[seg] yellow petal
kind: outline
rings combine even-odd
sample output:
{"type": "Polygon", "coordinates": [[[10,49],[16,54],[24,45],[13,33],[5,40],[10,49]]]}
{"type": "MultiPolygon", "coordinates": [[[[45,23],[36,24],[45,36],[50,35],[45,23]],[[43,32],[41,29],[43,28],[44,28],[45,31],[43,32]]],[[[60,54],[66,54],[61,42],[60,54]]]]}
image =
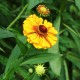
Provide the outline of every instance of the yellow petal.
{"type": "Polygon", "coordinates": [[[33,43],[35,43],[39,44],[39,41],[40,37],[37,33],[37,37],[33,40],[33,43]]]}
{"type": "Polygon", "coordinates": [[[53,27],[51,27],[48,29],[48,33],[57,34],[58,34],[57,30],[53,27]]]}
{"type": "Polygon", "coordinates": [[[43,22],[44,26],[48,27],[47,26],[47,20],[44,20],[44,24],[43,22]]]}
{"type": "Polygon", "coordinates": [[[35,15],[31,16],[28,18],[26,19],[28,20],[30,24],[37,26],[41,25],[43,21],[43,19],[38,17],[34,14],[35,15]]]}
{"type": "Polygon", "coordinates": [[[49,35],[45,38],[51,43],[49,44],[54,45],[57,41],[57,37],[56,37],[51,34],[47,34],[49,35]]]}
{"type": "Polygon", "coordinates": [[[23,24],[23,27],[29,27],[30,28],[34,26],[27,20],[25,20],[23,24]]]}
{"type": "Polygon", "coordinates": [[[35,33],[35,30],[26,28],[24,31],[25,31],[26,35],[31,33],[35,33]]]}
{"type": "Polygon", "coordinates": [[[44,37],[39,36],[36,40],[38,40],[38,43],[34,42],[33,44],[36,48],[41,49],[39,48],[44,48],[45,49],[50,47],[50,45],[46,40],[44,37]]]}
{"type": "Polygon", "coordinates": [[[27,33],[35,32],[35,31],[33,27],[35,26],[30,25],[29,22],[25,22],[23,25],[23,30],[27,33]]]}
{"type": "Polygon", "coordinates": [[[47,21],[48,20],[44,20],[44,24],[43,25],[47,27],[47,28],[52,27],[52,23],[47,21]]]}
{"type": "Polygon", "coordinates": [[[23,31],[24,36],[28,36],[27,35],[26,31],[23,31]]]}
{"type": "Polygon", "coordinates": [[[47,40],[43,37],[40,38],[40,43],[44,49],[51,47],[50,46],[49,42],[47,42],[47,40]]]}
{"type": "Polygon", "coordinates": [[[34,43],[28,38],[27,41],[30,43],[34,43]]]}
{"type": "Polygon", "coordinates": [[[43,47],[39,44],[35,43],[33,43],[33,46],[36,48],[41,49],[43,47]]]}
{"type": "Polygon", "coordinates": [[[32,42],[34,43],[38,43],[39,41],[39,36],[35,33],[27,35],[28,39],[32,42]]]}

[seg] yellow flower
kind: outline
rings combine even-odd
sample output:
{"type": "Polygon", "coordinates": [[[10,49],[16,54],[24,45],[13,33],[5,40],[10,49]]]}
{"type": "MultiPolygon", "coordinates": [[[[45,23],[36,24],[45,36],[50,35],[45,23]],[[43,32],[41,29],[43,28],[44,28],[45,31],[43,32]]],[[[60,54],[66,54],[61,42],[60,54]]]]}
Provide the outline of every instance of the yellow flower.
{"type": "Polygon", "coordinates": [[[46,20],[43,21],[43,19],[38,17],[34,14],[32,15],[31,15],[27,18],[26,19],[25,21],[24,19],[23,26],[23,32],[24,36],[28,37],[27,38],[27,41],[32,44],[33,44],[34,47],[39,49],[43,48],[44,49],[52,47],[57,41],[56,33],[57,35],[58,32],[54,29],[56,28],[52,27],[52,23],[51,23],[46,20]]]}
{"type": "Polygon", "coordinates": [[[43,65],[39,64],[35,67],[35,71],[37,75],[38,74],[40,76],[42,76],[45,72],[45,67],[43,65]]]}
{"type": "Polygon", "coordinates": [[[43,16],[45,16],[45,17],[49,15],[50,14],[50,10],[44,5],[38,5],[37,10],[37,12],[43,16]]]}

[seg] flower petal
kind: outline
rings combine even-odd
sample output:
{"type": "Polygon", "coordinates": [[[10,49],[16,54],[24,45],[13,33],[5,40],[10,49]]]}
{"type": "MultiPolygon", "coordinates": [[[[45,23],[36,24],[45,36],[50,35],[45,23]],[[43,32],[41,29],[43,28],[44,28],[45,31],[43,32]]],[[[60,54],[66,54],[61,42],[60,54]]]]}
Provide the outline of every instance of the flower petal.
{"type": "Polygon", "coordinates": [[[39,44],[35,43],[33,43],[33,46],[36,48],[41,49],[43,47],[39,44]]]}
{"type": "Polygon", "coordinates": [[[28,37],[30,42],[37,43],[38,43],[39,39],[39,37],[36,33],[32,33],[34,34],[30,34],[26,36],[28,37]]]}
{"type": "Polygon", "coordinates": [[[41,37],[40,42],[40,43],[44,49],[49,48],[50,47],[50,43],[43,37],[41,37]]]}
{"type": "Polygon", "coordinates": [[[54,34],[58,34],[58,33],[55,29],[54,27],[51,27],[48,29],[48,33],[54,34]]]}
{"type": "Polygon", "coordinates": [[[51,23],[46,20],[44,20],[44,24],[43,25],[47,27],[47,28],[52,27],[52,23],[51,23]]]}
{"type": "Polygon", "coordinates": [[[57,37],[56,37],[51,34],[47,34],[49,35],[45,38],[50,42],[51,46],[54,45],[57,41],[57,37]]]}

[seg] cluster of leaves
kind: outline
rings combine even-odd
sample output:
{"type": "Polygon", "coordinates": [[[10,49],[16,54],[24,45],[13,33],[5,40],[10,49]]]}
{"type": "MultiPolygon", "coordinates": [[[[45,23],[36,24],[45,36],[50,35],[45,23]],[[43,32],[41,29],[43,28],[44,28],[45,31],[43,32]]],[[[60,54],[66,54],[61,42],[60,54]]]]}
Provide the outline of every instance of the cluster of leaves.
{"type": "Polygon", "coordinates": [[[40,0],[0,0],[0,70],[0,80],[54,80],[79,80],[80,78],[80,31],[80,8],[80,0],[40,0]],[[22,28],[23,20],[29,15],[34,13],[38,15],[37,11],[36,13],[36,8],[39,4],[43,4],[47,6],[50,10],[51,12],[50,16],[46,17],[42,17],[44,18],[48,19],[47,20],[52,22],[59,33],[57,36],[58,37],[58,41],[56,45],[46,50],[41,49],[41,50],[36,49],[30,44],[26,41],[26,37],[23,36],[22,32],[22,28]],[[34,70],[34,65],[36,65],[37,64],[44,64],[45,67],[47,67],[46,75],[40,76],[37,75],[34,70]],[[29,73],[29,71],[28,71],[30,68],[33,69],[33,73],[29,73]]]}

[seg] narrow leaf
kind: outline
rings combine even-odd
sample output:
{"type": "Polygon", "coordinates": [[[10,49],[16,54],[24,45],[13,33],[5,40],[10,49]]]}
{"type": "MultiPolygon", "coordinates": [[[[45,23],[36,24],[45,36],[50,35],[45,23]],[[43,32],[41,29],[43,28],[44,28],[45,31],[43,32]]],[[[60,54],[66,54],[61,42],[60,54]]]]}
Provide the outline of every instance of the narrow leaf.
{"type": "Polygon", "coordinates": [[[71,35],[73,38],[77,46],[78,51],[80,52],[80,39],[77,33],[71,28],[67,25],[65,24],[63,24],[68,30],[71,35]]]}
{"type": "Polygon", "coordinates": [[[70,61],[75,65],[80,68],[80,56],[77,57],[77,56],[72,53],[67,53],[66,58],[70,61]]]}
{"type": "Polygon", "coordinates": [[[64,66],[65,72],[66,80],[71,80],[69,78],[68,69],[66,61],[64,61],[64,66]]]}
{"type": "Polygon", "coordinates": [[[2,55],[0,55],[0,63],[5,66],[7,62],[8,59],[4,56],[2,55]]]}
{"type": "Polygon", "coordinates": [[[80,0],[75,0],[75,3],[76,5],[79,9],[80,11],[80,0]]]}
{"type": "Polygon", "coordinates": [[[25,45],[26,44],[23,44],[18,38],[17,40],[18,46],[20,49],[22,54],[26,54],[28,49],[27,48],[25,45]]]}
{"type": "Polygon", "coordinates": [[[51,60],[53,60],[61,56],[62,55],[52,54],[49,53],[49,54],[44,53],[46,54],[41,54],[33,56],[21,63],[21,67],[22,65],[31,64],[37,64],[47,62],[51,60]]]}
{"type": "MultiPolygon", "coordinates": [[[[61,65],[61,61],[60,57],[56,58],[55,60],[51,60],[50,62],[50,66],[52,70],[55,74],[59,76],[60,75],[61,65]]],[[[59,34],[57,36],[58,37],[58,41],[57,42],[52,48],[48,49],[48,52],[54,54],[59,54],[57,55],[61,54],[59,52],[59,34]]],[[[55,21],[54,24],[55,27],[58,32],[59,33],[60,24],[61,18],[62,17],[58,16],[55,21]]],[[[53,57],[54,57],[54,56],[53,55],[53,57]]]]}
{"type": "Polygon", "coordinates": [[[29,73],[28,72],[25,68],[19,67],[14,71],[20,75],[25,79],[29,73]]]}
{"type": "Polygon", "coordinates": [[[7,30],[3,29],[0,28],[0,39],[12,37],[15,37],[15,35],[11,32],[7,30]]]}
{"type": "Polygon", "coordinates": [[[14,63],[21,54],[21,52],[18,46],[16,45],[12,51],[7,63],[5,70],[5,75],[11,67],[12,64],[13,66],[13,61],[14,63]]]}
{"type": "Polygon", "coordinates": [[[33,0],[29,0],[27,9],[30,10],[38,4],[42,2],[44,0],[35,0],[37,1],[33,0]]]}

